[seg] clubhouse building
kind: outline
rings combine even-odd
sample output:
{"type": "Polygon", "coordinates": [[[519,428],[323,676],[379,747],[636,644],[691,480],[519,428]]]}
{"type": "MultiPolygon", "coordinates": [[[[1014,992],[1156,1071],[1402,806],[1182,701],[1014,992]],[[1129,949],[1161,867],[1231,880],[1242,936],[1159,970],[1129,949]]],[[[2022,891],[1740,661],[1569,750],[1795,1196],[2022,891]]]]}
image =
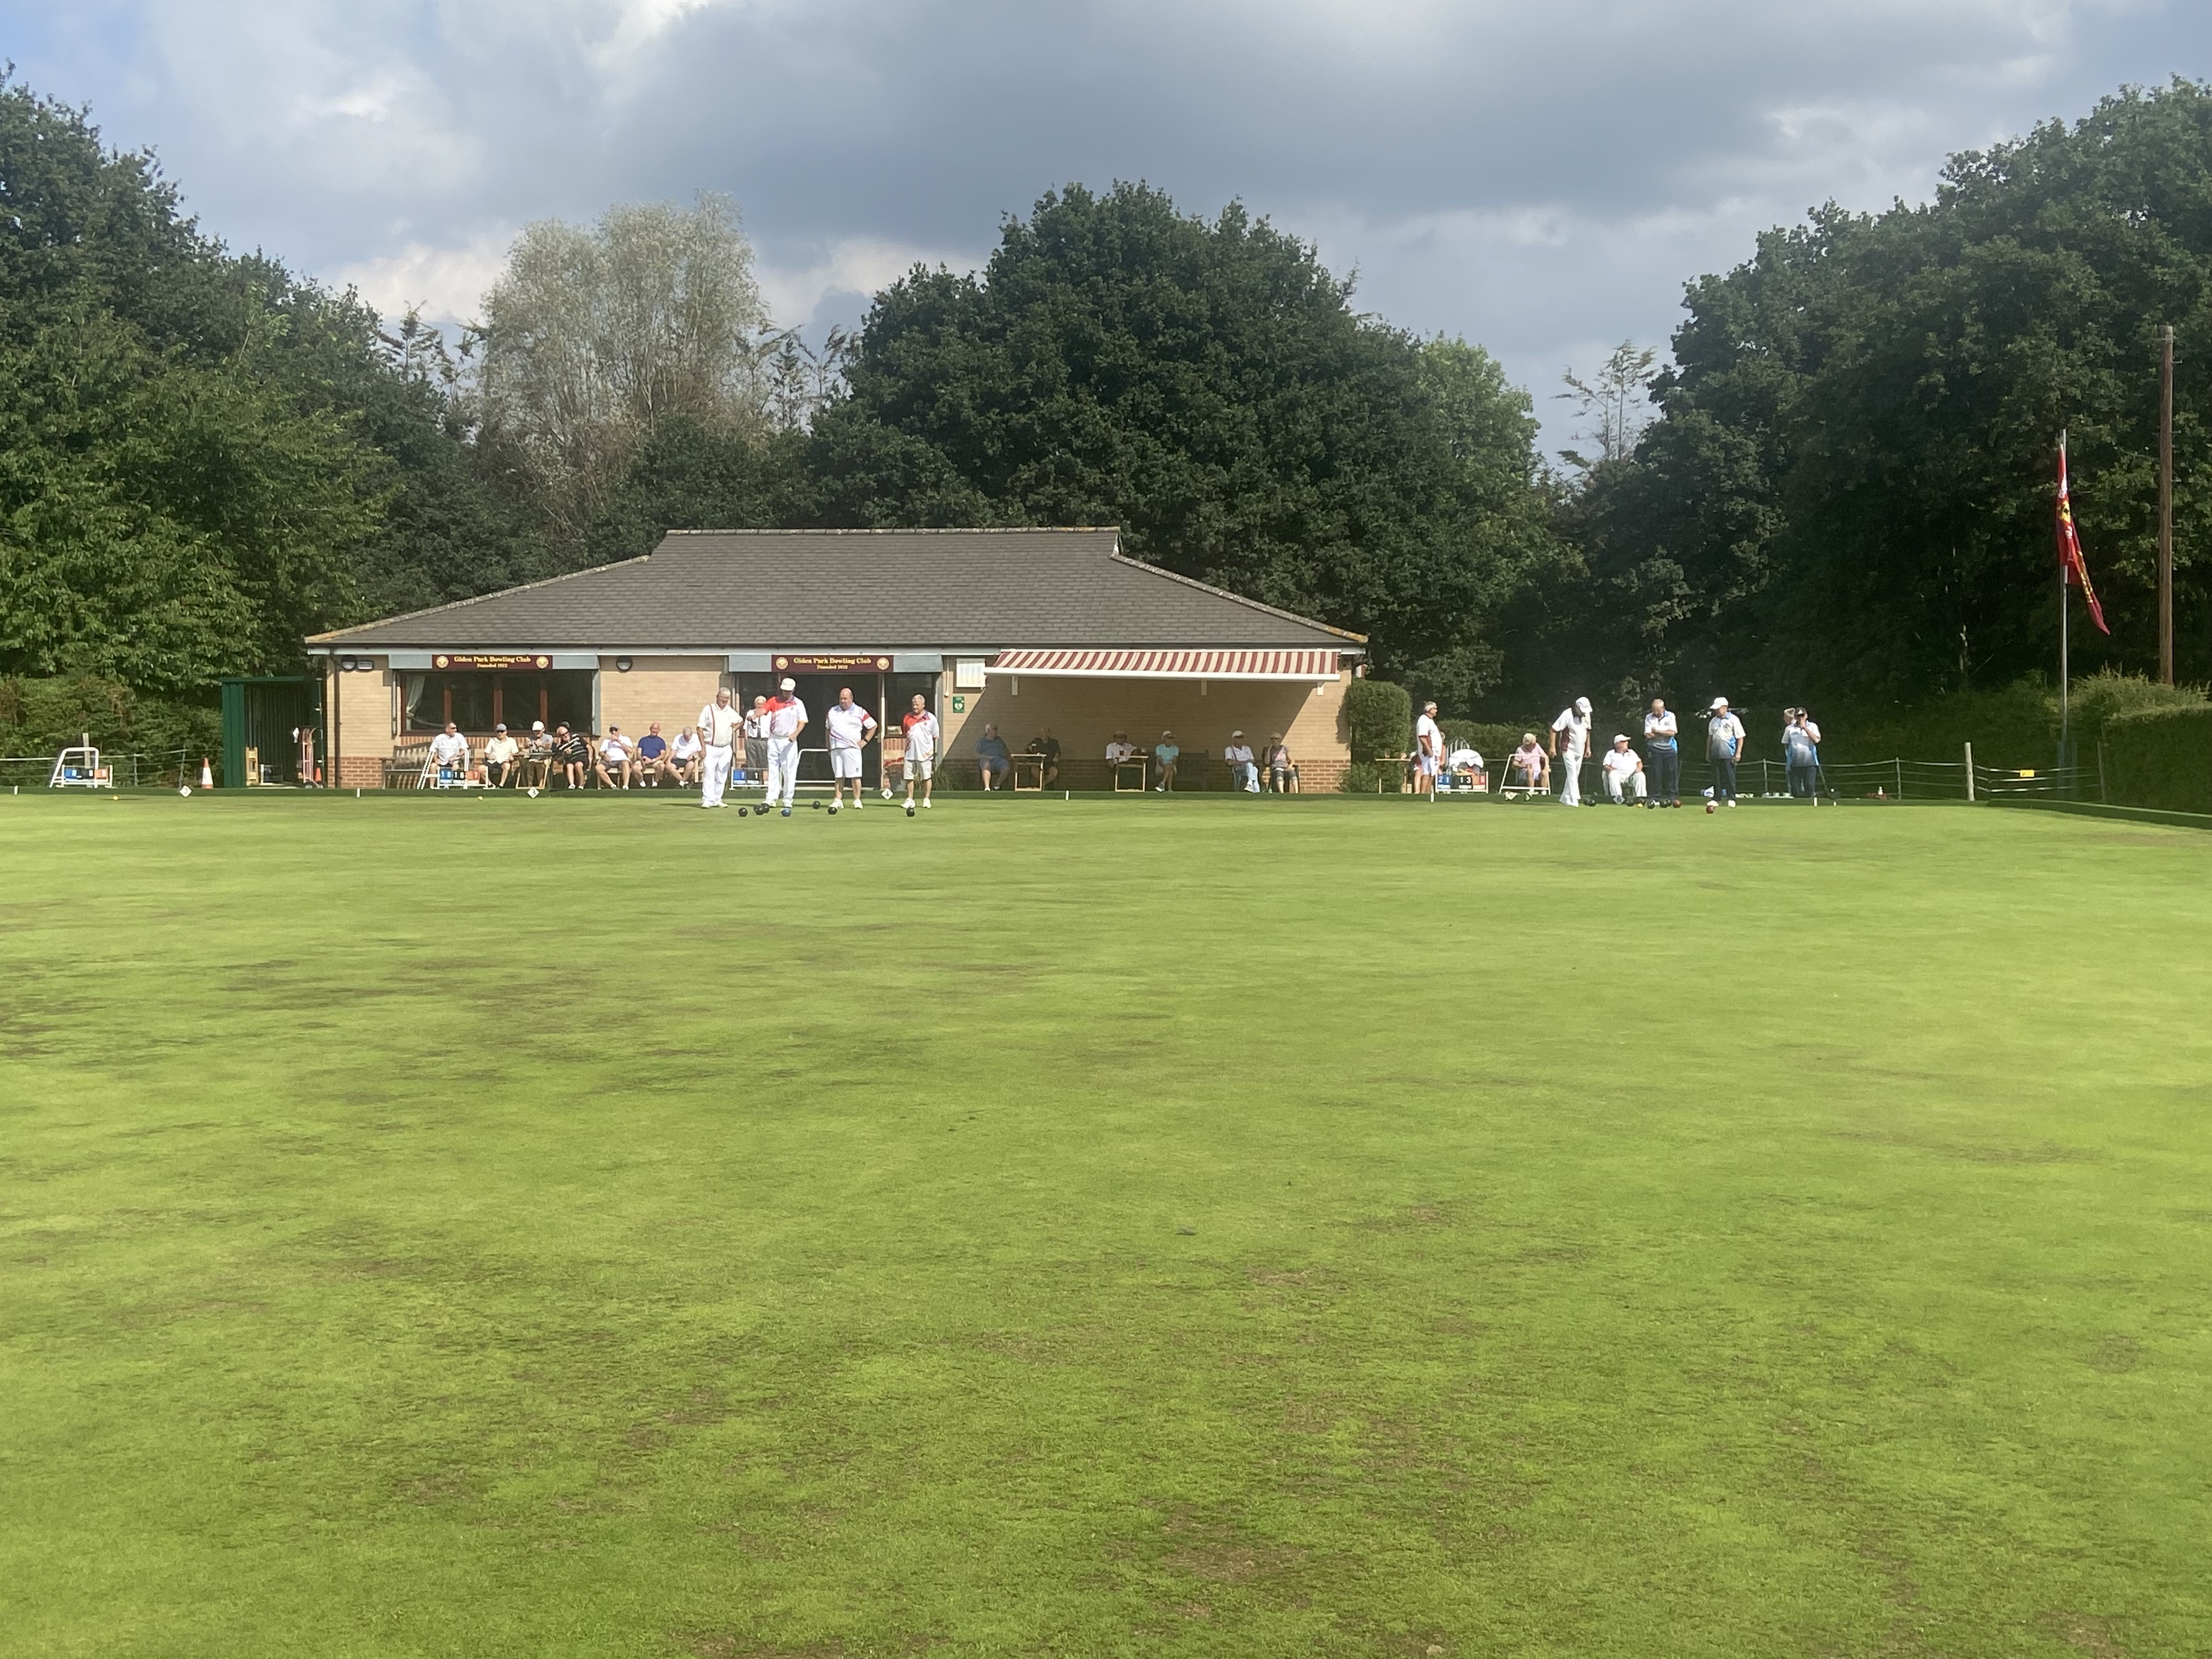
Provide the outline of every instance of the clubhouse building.
{"type": "MultiPolygon", "coordinates": [[[[972,770],[975,741],[989,722],[1015,752],[1048,732],[1062,745],[1061,786],[1103,790],[1114,783],[1103,756],[1116,732],[1146,752],[1170,729],[1190,761],[1182,787],[1223,787],[1217,758],[1238,728],[1256,751],[1281,732],[1308,790],[1334,788],[1351,757],[1342,708],[1345,688],[1363,668],[1364,639],[1127,557],[1115,528],[1067,529],[676,532],[645,556],[308,639],[325,675],[325,763],[331,781],[349,788],[410,781],[425,744],[450,719],[479,746],[499,722],[522,737],[535,720],[600,735],[613,725],[634,740],[655,723],[672,738],[725,686],[742,707],[790,676],[813,720],[803,741],[801,779],[829,775],[820,716],[844,685],[891,731],[918,691],[940,718],[947,768],[972,770]]],[[[870,745],[867,781],[877,781],[884,745],[870,745]]]]}

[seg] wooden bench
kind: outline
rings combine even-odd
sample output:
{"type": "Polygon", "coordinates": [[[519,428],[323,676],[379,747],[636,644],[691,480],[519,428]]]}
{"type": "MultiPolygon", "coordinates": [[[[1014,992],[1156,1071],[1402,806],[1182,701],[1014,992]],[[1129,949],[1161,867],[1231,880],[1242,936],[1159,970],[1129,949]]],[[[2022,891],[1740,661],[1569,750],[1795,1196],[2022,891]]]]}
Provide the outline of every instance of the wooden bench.
{"type": "Polygon", "coordinates": [[[382,762],[382,780],[384,788],[422,788],[424,785],[424,772],[429,759],[429,744],[426,743],[397,745],[392,756],[382,762]]]}

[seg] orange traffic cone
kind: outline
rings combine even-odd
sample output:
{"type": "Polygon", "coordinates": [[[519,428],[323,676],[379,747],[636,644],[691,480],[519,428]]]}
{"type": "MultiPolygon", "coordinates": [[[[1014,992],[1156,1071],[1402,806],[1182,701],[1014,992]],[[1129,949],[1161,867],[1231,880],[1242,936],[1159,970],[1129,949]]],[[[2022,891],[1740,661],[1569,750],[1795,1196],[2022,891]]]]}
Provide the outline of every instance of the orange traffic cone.
{"type": "Polygon", "coordinates": [[[211,790],[215,786],[210,760],[204,755],[200,775],[199,787],[204,790],[211,790]]]}

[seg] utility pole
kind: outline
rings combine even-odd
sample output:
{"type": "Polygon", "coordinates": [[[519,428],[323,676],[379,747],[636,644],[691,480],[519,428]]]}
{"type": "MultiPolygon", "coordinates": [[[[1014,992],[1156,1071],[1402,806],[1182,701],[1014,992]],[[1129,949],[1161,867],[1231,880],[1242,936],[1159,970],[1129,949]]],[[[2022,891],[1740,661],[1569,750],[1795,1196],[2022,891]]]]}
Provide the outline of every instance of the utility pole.
{"type": "Polygon", "coordinates": [[[2159,678],[2161,684],[2171,686],[2174,681],[2172,523],[2173,502],[2173,428],[2174,328],[2168,323],[2162,332],[2162,374],[2160,414],[2158,578],[2159,678]]]}

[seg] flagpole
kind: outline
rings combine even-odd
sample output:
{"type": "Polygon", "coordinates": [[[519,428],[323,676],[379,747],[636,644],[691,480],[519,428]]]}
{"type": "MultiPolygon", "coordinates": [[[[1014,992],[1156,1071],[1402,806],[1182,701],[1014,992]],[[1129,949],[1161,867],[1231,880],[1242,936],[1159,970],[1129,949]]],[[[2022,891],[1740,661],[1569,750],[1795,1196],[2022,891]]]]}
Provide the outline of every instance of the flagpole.
{"type": "Polygon", "coordinates": [[[2173,501],[2173,428],[2174,328],[2170,323],[2163,330],[2161,349],[2158,580],[2159,627],[2159,680],[2169,687],[2174,684],[2172,526],[2173,501]]]}
{"type": "MultiPolygon", "coordinates": [[[[2067,601],[2067,568],[2062,557],[2058,568],[2058,595],[2061,614],[2059,697],[2061,711],[2061,726],[2058,763],[2062,769],[2065,766],[2069,731],[2069,610],[2067,601]]],[[[2066,464],[2067,429],[2062,427],[2059,454],[2063,478],[2066,464]]]]}

